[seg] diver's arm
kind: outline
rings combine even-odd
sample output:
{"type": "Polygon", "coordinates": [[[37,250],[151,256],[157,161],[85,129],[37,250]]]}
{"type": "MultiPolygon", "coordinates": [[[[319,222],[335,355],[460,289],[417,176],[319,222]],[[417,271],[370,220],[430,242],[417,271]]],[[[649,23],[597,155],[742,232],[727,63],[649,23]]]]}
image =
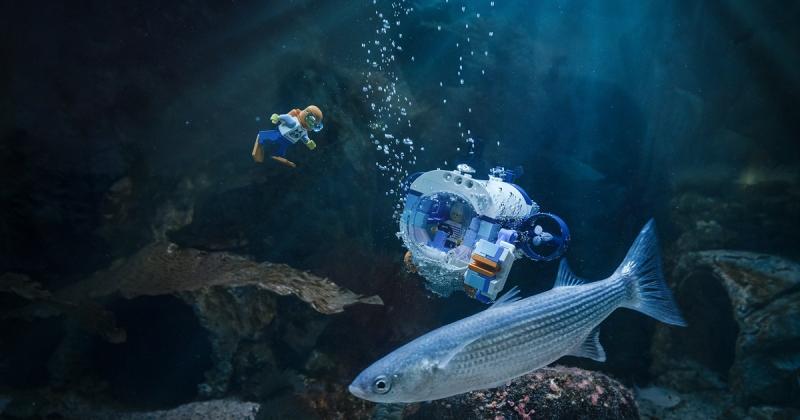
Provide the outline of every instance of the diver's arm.
{"type": "Polygon", "coordinates": [[[304,133],[302,139],[304,143],[310,150],[314,150],[316,147],[316,145],[314,141],[308,137],[307,133],[304,133]]]}
{"type": "Polygon", "coordinates": [[[287,114],[282,114],[278,116],[279,121],[284,124],[290,128],[294,128],[297,123],[293,117],[287,114]]]}

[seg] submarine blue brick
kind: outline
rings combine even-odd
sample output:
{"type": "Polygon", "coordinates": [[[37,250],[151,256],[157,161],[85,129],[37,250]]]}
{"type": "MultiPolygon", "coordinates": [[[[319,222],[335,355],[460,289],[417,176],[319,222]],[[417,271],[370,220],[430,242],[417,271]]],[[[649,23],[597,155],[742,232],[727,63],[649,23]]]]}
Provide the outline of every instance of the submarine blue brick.
{"type": "Polygon", "coordinates": [[[483,240],[485,241],[478,241],[473,251],[493,261],[498,262],[503,262],[499,259],[502,255],[504,248],[501,247],[493,243],[483,240]]]}
{"type": "Polygon", "coordinates": [[[478,217],[472,217],[471,221],[468,229],[461,244],[472,249],[477,239],[477,232],[481,222],[478,217]]]}
{"type": "Polygon", "coordinates": [[[511,244],[515,243],[518,237],[517,231],[508,229],[500,229],[497,237],[497,241],[504,241],[511,244]]]}
{"type": "Polygon", "coordinates": [[[485,239],[489,241],[494,241],[499,230],[500,226],[497,224],[485,221],[480,221],[480,225],[478,231],[477,237],[481,239],[485,239]]]}
{"type": "Polygon", "coordinates": [[[462,245],[471,248],[473,247],[476,239],[476,234],[474,231],[470,230],[465,235],[462,242],[462,245]]]}
{"type": "Polygon", "coordinates": [[[415,208],[417,204],[419,201],[419,195],[410,193],[406,195],[405,208],[407,208],[411,209],[415,208]]]}
{"type": "Polygon", "coordinates": [[[419,209],[421,212],[428,213],[430,210],[433,203],[432,200],[424,200],[420,205],[420,209],[419,209]]]}
{"type": "Polygon", "coordinates": [[[493,302],[493,300],[479,292],[480,293],[476,293],[475,299],[483,303],[484,303],[488,304],[493,302]]]}
{"type": "Polygon", "coordinates": [[[443,251],[447,249],[444,244],[447,237],[447,233],[443,231],[439,230],[441,231],[437,231],[433,239],[429,245],[433,247],[443,251]]]}
{"type": "Polygon", "coordinates": [[[469,270],[465,273],[464,283],[469,286],[480,291],[484,291],[488,289],[488,286],[491,279],[481,275],[473,271],[469,270]]]}

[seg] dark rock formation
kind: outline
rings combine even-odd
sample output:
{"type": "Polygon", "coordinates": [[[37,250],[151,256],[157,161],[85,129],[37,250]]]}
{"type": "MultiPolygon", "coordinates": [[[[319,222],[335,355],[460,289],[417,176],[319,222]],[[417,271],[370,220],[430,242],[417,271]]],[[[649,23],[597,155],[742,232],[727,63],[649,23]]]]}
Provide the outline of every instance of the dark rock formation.
{"type": "Polygon", "coordinates": [[[661,420],[707,419],[730,418],[730,414],[725,412],[733,406],[734,398],[729,392],[707,391],[695,391],[680,394],[681,401],[674,406],[669,407],[664,406],[636,397],[642,419],[661,420]]]}
{"type": "Polygon", "coordinates": [[[632,393],[620,383],[603,374],[576,368],[556,366],[541,369],[515,380],[511,384],[490,390],[473,392],[419,405],[408,410],[413,412],[406,418],[415,419],[526,419],[537,418],[560,419],[581,419],[600,418],[633,419],[639,418],[637,406],[632,393]]]}
{"type": "Polygon", "coordinates": [[[11,407],[9,415],[15,418],[39,417],[44,418],[60,418],[94,420],[204,420],[251,420],[256,419],[260,408],[260,404],[229,399],[223,399],[189,403],[167,410],[137,411],[129,411],[108,405],[86,400],[72,395],[63,396],[49,395],[47,403],[40,407],[25,412],[20,408],[11,407]]]}
{"type": "MultiPolygon", "coordinates": [[[[720,249],[735,249],[756,251],[761,253],[780,254],[796,259],[800,256],[800,252],[795,245],[797,235],[787,234],[800,231],[800,220],[796,216],[800,210],[800,191],[795,187],[785,185],[779,188],[757,184],[753,185],[738,185],[734,188],[695,187],[678,191],[670,201],[670,217],[677,232],[673,247],[679,254],[698,251],[720,249]]],[[[702,184],[708,174],[701,171],[691,175],[696,181],[702,184]]],[[[733,182],[728,174],[727,182],[733,182]]]]}
{"type": "Polygon", "coordinates": [[[38,283],[31,281],[27,276],[13,273],[7,273],[0,276],[0,293],[7,293],[12,294],[28,302],[28,304],[12,310],[8,308],[0,308],[0,318],[20,318],[30,320],[36,318],[43,318],[64,315],[75,322],[87,331],[101,336],[110,342],[115,343],[125,342],[125,331],[117,327],[113,314],[106,310],[96,303],[79,301],[56,297],[50,292],[46,290],[38,283]]]}
{"type": "Polygon", "coordinates": [[[93,417],[99,420],[103,419],[114,420],[116,419],[123,420],[201,420],[205,419],[212,420],[251,420],[256,419],[260,406],[256,403],[231,400],[212,400],[210,401],[189,403],[169,410],[145,412],[127,413],[117,413],[113,415],[93,417]]]}
{"type": "Polygon", "coordinates": [[[107,298],[115,295],[130,299],[134,297],[177,294],[185,298],[189,293],[197,303],[201,311],[204,304],[213,304],[213,298],[209,298],[207,289],[218,286],[235,288],[252,286],[259,290],[263,290],[284,296],[291,294],[310,304],[314,309],[324,314],[342,312],[344,307],[356,303],[383,304],[378,296],[364,297],[337,286],[328,280],[290,267],[283,264],[257,263],[235,254],[206,252],[192,249],[184,249],[165,243],[156,243],[145,248],[124,262],[113,265],[109,269],[100,271],[90,278],[62,291],[59,295],[69,297],[107,298]]]}
{"type": "MultiPolygon", "coordinates": [[[[275,383],[274,376],[276,363],[268,346],[264,347],[263,337],[276,315],[278,305],[276,296],[294,295],[320,313],[327,314],[342,312],[346,306],[358,303],[383,305],[378,296],[363,297],[340,287],[328,280],[281,264],[257,263],[237,255],[186,249],[164,243],[155,243],[145,248],[127,260],[97,273],[90,278],[58,293],[65,299],[108,299],[116,297],[131,299],[141,296],[175,295],[192,307],[201,324],[211,335],[213,368],[205,374],[207,380],[199,386],[199,394],[204,397],[221,396],[227,391],[235,372],[240,372],[238,382],[257,394],[272,392],[281,382],[275,383]],[[254,377],[250,372],[257,372],[265,378],[254,377]]],[[[300,329],[292,326],[301,324],[302,311],[296,311],[291,322],[284,322],[284,341],[295,350],[310,351],[326,322],[310,316],[300,329]]]]}
{"type": "MultiPolygon", "coordinates": [[[[721,373],[742,404],[784,404],[795,405],[800,399],[800,386],[798,379],[800,372],[800,265],[792,261],[776,256],[736,251],[719,250],[690,253],[681,258],[674,272],[678,300],[704,306],[704,310],[714,313],[722,309],[713,307],[714,294],[705,294],[692,300],[691,295],[698,295],[709,284],[719,284],[729,301],[729,319],[733,320],[738,328],[735,335],[735,351],[728,370],[721,373]]],[[[689,375],[677,375],[676,372],[702,372],[691,361],[682,360],[698,346],[715,346],[714,329],[721,326],[705,324],[703,319],[688,319],[690,327],[684,332],[660,328],[653,344],[657,362],[654,368],[655,373],[679,389],[703,388],[701,383],[713,374],[707,375],[698,382],[696,375],[692,380],[689,375]],[[705,328],[692,330],[693,321],[705,328]]],[[[706,388],[719,386],[717,381],[706,388]]],[[[696,309],[689,307],[687,311],[691,313],[696,309]]],[[[706,359],[705,365],[712,363],[706,359]]]]}

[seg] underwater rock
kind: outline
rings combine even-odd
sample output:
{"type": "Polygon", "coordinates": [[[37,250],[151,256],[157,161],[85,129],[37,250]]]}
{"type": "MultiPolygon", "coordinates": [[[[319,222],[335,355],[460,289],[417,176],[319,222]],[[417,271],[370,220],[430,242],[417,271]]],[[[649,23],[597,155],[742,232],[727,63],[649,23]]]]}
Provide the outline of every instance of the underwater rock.
{"type": "Polygon", "coordinates": [[[661,333],[655,334],[653,347],[657,366],[653,370],[657,373],[659,382],[685,393],[697,391],[727,391],[727,385],[723,377],[717,372],[690,358],[674,359],[664,354],[663,349],[668,348],[668,344],[662,344],[661,341],[671,339],[668,335],[661,333]]]}
{"type": "MultiPolygon", "coordinates": [[[[96,273],[90,278],[62,291],[59,295],[68,298],[110,299],[116,297],[131,299],[141,296],[175,295],[192,307],[201,325],[211,333],[213,367],[205,375],[206,381],[198,386],[200,396],[207,398],[223,395],[227,391],[235,372],[247,372],[246,366],[259,366],[269,372],[274,371],[275,361],[254,361],[245,348],[241,357],[237,356],[242,342],[258,342],[277,314],[277,296],[294,295],[322,315],[342,312],[346,306],[358,303],[383,305],[379,296],[365,297],[343,288],[324,278],[280,264],[258,263],[241,256],[220,252],[208,252],[178,247],[173,244],[153,243],[128,259],[96,273]]],[[[313,346],[326,322],[310,316],[308,322],[284,335],[290,339],[285,344],[296,350],[313,346]]],[[[265,385],[258,381],[256,394],[270,391],[282,382],[269,380],[265,385]]],[[[252,378],[247,375],[242,378],[245,384],[252,382],[252,378]]],[[[300,316],[300,311],[295,311],[295,315],[300,316]]]]}
{"type": "Polygon", "coordinates": [[[43,289],[42,286],[38,283],[31,281],[29,277],[21,274],[13,273],[5,273],[0,276],[0,292],[12,293],[24,299],[31,301],[48,299],[52,297],[50,293],[43,289]]]}
{"type": "Polygon", "coordinates": [[[676,276],[684,277],[699,267],[706,267],[711,269],[722,282],[734,306],[736,320],[743,320],[754,312],[767,306],[777,298],[797,287],[800,286],[800,265],[792,261],[776,256],[740,251],[716,250],[688,254],[680,260],[675,272],[676,276]]]}
{"type": "MultiPolygon", "coordinates": [[[[728,374],[728,381],[731,388],[744,402],[774,404],[789,403],[800,400],[800,389],[796,380],[800,372],[800,349],[797,345],[800,340],[800,264],[781,257],[742,251],[715,250],[689,253],[680,259],[674,272],[674,278],[678,279],[676,291],[680,300],[682,294],[696,292],[702,283],[714,279],[719,283],[730,302],[730,315],[738,328],[735,340],[735,353],[728,374]]],[[[665,362],[675,350],[676,344],[681,342],[681,334],[706,335],[708,331],[692,330],[693,319],[687,318],[690,328],[683,332],[668,332],[663,329],[659,330],[654,341],[654,352],[662,365],[655,368],[666,375],[675,369],[675,361],[665,362]]],[[[699,339],[694,342],[702,346],[703,340],[699,339]]],[[[702,324],[703,320],[693,320],[698,324],[702,324]]]]}
{"type": "Polygon", "coordinates": [[[108,417],[109,420],[180,420],[184,419],[189,420],[200,420],[205,419],[212,420],[239,420],[256,419],[260,406],[256,403],[231,400],[212,400],[210,401],[189,403],[169,410],[122,414],[118,414],[112,417],[108,417]]]}
{"type": "Polygon", "coordinates": [[[561,366],[541,368],[515,380],[511,384],[489,390],[475,391],[419,405],[416,412],[406,417],[410,419],[494,419],[498,418],[515,419],[548,418],[552,419],[595,418],[638,419],[640,415],[632,392],[617,381],[601,373],[561,366]]]}
{"type": "Polygon", "coordinates": [[[70,297],[82,296],[92,298],[103,298],[119,296],[129,299],[140,296],[152,296],[170,294],[185,296],[185,293],[196,293],[200,296],[210,288],[217,286],[236,288],[250,286],[283,296],[292,295],[309,304],[317,311],[324,314],[340,313],[347,306],[357,303],[382,305],[382,300],[377,296],[362,296],[340,287],[325,278],[294,269],[284,264],[258,263],[241,256],[222,252],[206,252],[193,249],[179,248],[175,245],[164,243],[155,243],[146,247],[125,261],[98,272],[88,279],[66,289],[58,295],[70,297]]]}
{"type": "Polygon", "coordinates": [[[785,233],[797,232],[800,227],[800,219],[795,216],[800,213],[800,190],[783,188],[777,190],[749,187],[745,188],[712,188],[700,191],[688,190],[677,193],[670,201],[670,217],[678,235],[674,245],[676,256],[688,252],[723,249],[757,250],[762,253],[783,255],[795,259],[800,258],[793,236],[785,233]]]}
{"type": "Polygon", "coordinates": [[[258,414],[261,406],[257,403],[240,401],[232,399],[222,399],[188,403],[171,409],[148,411],[130,411],[110,406],[99,405],[74,396],[50,396],[55,400],[49,402],[48,407],[43,407],[34,415],[38,418],[62,418],[96,420],[217,420],[254,420],[258,414]]]}
{"type": "Polygon", "coordinates": [[[749,407],[746,411],[742,410],[733,410],[729,413],[730,417],[752,420],[795,420],[800,418],[800,409],[792,408],[769,406],[755,406],[753,407],[749,407]]]}
{"type": "MultiPolygon", "coordinates": [[[[229,388],[236,388],[241,397],[250,400],[261,400],[266,396],[273,394],[278,389],[290,387],[291,379],[287,373],[281,371],[273,349],[273,344],[266,341],[253,342],[248,340],[239,343],[231,361],[227,366],[232,369],[231,384],[229,388]]],[[[201,385],[200,395],[212,395],[224,389],[227,384],[223,381],[218,380],[218,378],[226,378],[225,373],[216,371],[206,373],[206,382],[201,385]],[[215,393],[213,383],[217,379],[217,387],[215,393]],[[212,375],[218,372],[220,376],[216,378],[212,375]]]]}
{"type": "Polygon", "coordinates": [[[120,343],[126,341],[126,334],[124,330],[117,327],[114,315],[97,304],[90,302],[82,302],[57,297],[45,289],[38,283],[31,280],[27,276],[14,273],[6,273],[0,276],[0,293],[10,293],[30,302],[26,305],[9,311],[0,311],[0,318],[17,318],[29,320],[36,318],[45,318],[62,315],[76,322],[80,327],[89,332],[96,334],[113,343],[120,343]]]}
{"type": "Polygon", "coordinates": [[[642,419],[663,420],[708,419],[730,418],[733,416],[727,415],[726,410],[730,410],[733,406],[733,396],[728,392],[722,392],[715,390],[710,391],[696,391],[680,394],[681,400],[679,403],[671,407],[666,407],[645,399],[637,398],[639,410],[642,419]]]}
{"type": "Polygon", "coordinates": [[[151,228],[155,241],[164,242],[167,240],[167,234],[177,230],[192,223],[194,214],[194,209],[197,191],[200,187],[198,185],[204,186],[208,181],[200,175],[198,180],[193,180],[189,177],[185,177],[176,185],[175,190],[166,201],[157,210],[152,222],[151,228]]]}
{"type": "MultiPolygon", "coordinates": [[[[277,303],[274,296],[268,293],[261,293],[252,285],[239,288],[212,287],[178,294],[183,300],[192,307],[202,326],[212,333],[211,345],[214,362],[212,369],[205,373],[206,381],[198,386],[199,395],[206,398],[224,394],[227,390],[236,365],[235,357],[243,340],[258,341],[275,316],[277,303]]],[[[275,364],[274,360],[268,360],[272,353],[265,353],[258,358],[259,373],[264,374],[264,368],[271,368],[275,364]]]]}
{"type": "Polygon", "coordinates": [[[679,404],[682,400],[682,398],[678,392],[670,389],[656,386],[652,386],[648,387],[642,388],[635,387],[635,395],[638,402],[644,400],[663,408],[671,408],[679,404]]]}
{"type": "MultiPolygon", "coordinates": [[[[306,377],[302,391],[297,392],[290,398],[283,397],[271,402],[263,404],[262,407],[277,405],[285,411],[289,409],[295,412],[305,411],[310,413],[299,417],[305,419],[375,419],[376,405],[357,398],[348,392],[346,382],[342,381],[331,382],[318,380],[306,377]]],[[[267,416],[262,418],[276,419],[291,418],[287,416],[276,416],[271,417],[267,416]]],[[[269,414],[262,410],[260,414],[269,414]]],[[[382,419],[389,420],[389,418],[380,418],[382,419]]]]}
{"type": "Polygon", "coordinates": [[[739,214],[744,211],[741,204],[708,195],[691,192],[687,192],[677,196],[671,200],[671,206],[676,224],[679,228],[680,233],[674,246],[683,252],[729,247],[736,238],[736,233],[730,227],[728,221],[732,214],[739,214]]]}
{"type": "Polygon", "coordinates": [[[304,366],[305,370],[311,374],[317,374],[330,372],[335,370],[336,362],[330,355],[314,349],[311,353],[304,366]]]}

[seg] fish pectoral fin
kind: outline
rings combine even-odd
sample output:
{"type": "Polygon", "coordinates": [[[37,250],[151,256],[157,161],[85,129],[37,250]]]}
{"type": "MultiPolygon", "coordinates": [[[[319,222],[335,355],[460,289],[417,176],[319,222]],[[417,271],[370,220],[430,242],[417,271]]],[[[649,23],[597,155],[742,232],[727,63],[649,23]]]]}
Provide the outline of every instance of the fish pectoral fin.
{"type": "Polygon", "coordinates": [[[599,340],[599,326],[593,329],[588,335],[585,340],[569,352],[567,355],[589,358],[603,363],[606,359],[606,354],[599,340]]]}
{"type": "Polygon", "coordinates": [[[490,309],[501,307],[508,304],[518,301],[520,298],[518,295],[520,291],[518,287],[515,286],[507,292],[500,296],[489,308],[490,309]]]}
{"type": "Polygon", "coordinates": [[[563,287],[570,286],[577,286],[582,285],[586,283],[586,281],[574,275],[568,265],[566,259],[562,259],[560,263],[558,272],[556,280],[553,288],[563,287]]]}
{"type": "Polygon", "coordinates": [[[440,369],[445,369],[451,360],[458,354],[462,351],[470,344],[477,340],[477,337],[467,340],[455,347],[442,358],[435,363],[435,368],[440,369]]]}

